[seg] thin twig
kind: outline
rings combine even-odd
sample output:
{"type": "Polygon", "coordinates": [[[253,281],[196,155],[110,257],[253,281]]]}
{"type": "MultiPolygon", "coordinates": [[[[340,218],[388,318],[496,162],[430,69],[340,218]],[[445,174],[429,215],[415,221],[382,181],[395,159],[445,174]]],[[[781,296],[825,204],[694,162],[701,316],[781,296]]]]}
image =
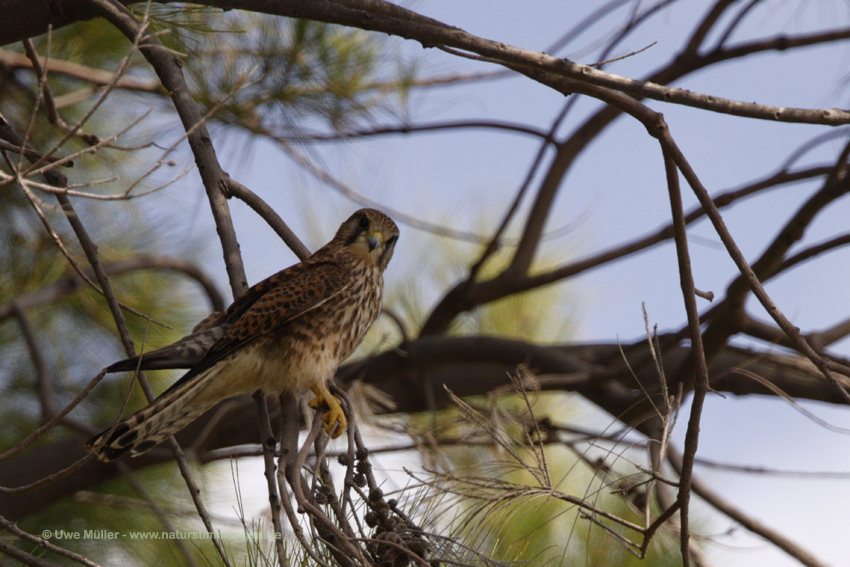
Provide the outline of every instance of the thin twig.
{"type": "MultiPolygon", "coordinates": [[[[0,455],[0,461],[8,459],[27,448],[29,446],[46,432],[52,428],[78,405],[99,382],[105,376],[106,372],[104,369],[88,383],[72,401],[60,411],[52,416],[50,420],[34,431],[24,439],[19,442],[13,447],[0,455]]],[[[0,486],[0,492],[5,490],[0,486]]]]}
{"type": "Polygon", "coordinates": [[[275,534],[275,545],[277,552],[279,567],[289,567],[289,562],[283,544],[282,536],[283,532],[281,520],[281,505],[276,480],[275,457],[276,441],[272,432],[270,418],[265,396],[261,389],[252,394],[257,410],[258,423],[261,436],[261,445],[263,450],[264,472],[267,482],[268,495],[272,524],[275,534]]]}
{"type": "Polygon", "coordinates": [[[160,45],[156,38],[147,31],[123,5],[109,0],[85,0],[95,11],[116,26],[125,36],[138,43],[139,49],[158,75],[163,85],[170,94],[185,129],[188,133],[188,139],[210,202],[213,215],[222,245],[225,263],[234,297],[241,295],[248,288],[238,243],[226,199],[222,191],[225,181],[224,173],[217,159],[210,135],[176,58],[160,45]]]}
{"type": "Polygon", "coordinates": [[[42,537],[33,535],[21,529],[14,523],[0,516],[0,524],[4,529],[25,541],[36,545],[44,549],[77,562],[88,567],[100,567],[98,564],[79,554],[53,544],[42,537]]]}
{"type": "Polygon", "coordinates": [[[850,404],[850,395],[833,374],[830,368],[830,361],[817,354],[801,335],[799,329],[791,323],[779,309],[764,289],[761,283],[732,238],[721,216],[712,202],[708,193],[673,140],[667,129],[663,127],[659,139],[687,180],[705,210],[733,261],[758,300],[769,314],[803,354],[813,362],[827,379],[832,383],[845,401],[850,404]]]}
{"type": "Polygon", "coordinates": [[[41,417],[42,423],[48,422],[56,413],[51,380],[47,368],[47,364],[39,336],[25,312],[14,300],[12,304],[12,313],[18,321],[25,342],[28,348],[35,372],[35,384],[41,408],[41,417]]]}
{"type": "Polygon", "coordinates": [[[274,209],[247,187],[227,176],[227,193],[243,201],[265,220],[269,225],[296,255],[302,262],[311,256],[311,252],[287,225],[274,209]]]}
{"type": "MultiPolygon", "coordinates": [[[[681,509],[680,519],[681,527],[680,537],[683,566],[688,567],[690,563],[690,545],[689,518],[690,484],[692,476],[693,462],[697,449],[702,410],[705,398],[709,388],[707,365],[703,348],[698,309],[696,305],[694,284],[688,249],[686,228],[681,194],[679,186],[679,172],[673,159],[666,149],[663,151],[668,191],[671,205],[681,286],[690,330],[692,360],[694,365],[694,387],[689,421],[685,437],[685,451],[682,470],[680,476],[679,501],[681,509]]],[[[664,391],[665,399],[668,394],[664,391]]]]}
{"type": "MultiPolygon", "coordinates": [[[[116,463],[121,473],[128,481],[132,485],[134,490],[148,503],[150,509],[161,523],[165,531],[173,533],[175,531],[172,523],[169,517],[150,495],[143,484],[138,478],[136,474],[123,462],[116,463]]],[[[198,567],[198,564],[184,540],[180,538],[176,538],[174,542],[189,567],[198,567]]]]}

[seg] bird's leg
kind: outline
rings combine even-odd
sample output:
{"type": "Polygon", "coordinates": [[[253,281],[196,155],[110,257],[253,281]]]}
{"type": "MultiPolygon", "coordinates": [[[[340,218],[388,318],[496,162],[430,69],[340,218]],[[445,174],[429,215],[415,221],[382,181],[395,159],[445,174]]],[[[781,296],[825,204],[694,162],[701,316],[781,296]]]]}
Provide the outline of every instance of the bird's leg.
{"type": "Polygon", "coordinates": [[[331,409],[324,416],[324,428],[329,435],[333,430],[334,425],[338,423],[340,427],[336,431],[332,436],[334,439],[339,437],[345,430],[347,426],[347,420],[340,404],[339,399],[332,395],[325,384],[322,384],[311,387],[312,392],[317,396],[307,404],[311,407],[316,408],[325,404],[331,409]]]}

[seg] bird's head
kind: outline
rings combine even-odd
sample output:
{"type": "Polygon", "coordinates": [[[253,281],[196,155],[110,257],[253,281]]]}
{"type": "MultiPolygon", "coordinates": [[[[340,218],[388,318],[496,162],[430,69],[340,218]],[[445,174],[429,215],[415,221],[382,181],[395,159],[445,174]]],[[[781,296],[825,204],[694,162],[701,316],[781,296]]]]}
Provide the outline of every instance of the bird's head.
{"type": "Polygon", "coordinates": [[[396,223],[382,212],[372,209],[360,209],[342,224],[334,239],[348,248],[359,258],[385,270],[392,256],[399,232],[396,223]]]}

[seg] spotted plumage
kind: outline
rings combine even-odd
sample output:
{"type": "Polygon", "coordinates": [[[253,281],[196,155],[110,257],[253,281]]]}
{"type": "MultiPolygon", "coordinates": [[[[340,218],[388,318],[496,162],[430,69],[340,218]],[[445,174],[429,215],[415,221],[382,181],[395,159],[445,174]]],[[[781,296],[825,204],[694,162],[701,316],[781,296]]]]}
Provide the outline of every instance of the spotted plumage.
{"type": "Polygon", "coordinates": [[[331,409],[325,416],[325,428],[330,434],[336,425],[335,437],[341,434],[347,423],[339,402],[327,389],[327,381],[333,377],[339,364],[353,352],[380,313],[384,271],[392,256],[398,233],[396,223],[379,211],[363,208],[344,222],[333,239],[305,261],[284,270],[257,284],[243,294],[223,313],[214,313],[199,323],[188,336],[167,347],[113,364],[107,370],[111,372],[171,368],[190,368],[185,375],[148,406],[119,423],[113,431],[107,430],[88,442],[87,449],[106,462],[128,453],[133,456],[143,453],[185,426],[221,400],[260,389],[268,393],[313,391],[316,397],[310,404],[315,407],[326,403],[331,409]]]}

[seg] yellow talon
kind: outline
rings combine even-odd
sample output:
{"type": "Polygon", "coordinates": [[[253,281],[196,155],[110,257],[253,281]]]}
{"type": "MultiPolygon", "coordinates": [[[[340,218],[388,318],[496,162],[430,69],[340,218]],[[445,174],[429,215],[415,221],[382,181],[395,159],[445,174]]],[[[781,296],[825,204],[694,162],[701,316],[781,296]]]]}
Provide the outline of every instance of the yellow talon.
{"type": "Polygon", "coordinates": [[[326,404],[330,409],[324,416],[324,428],[329,435],[334,430],[334,426],[338,423],[340,427],[330,436],[334,439],[338,438],[345,430],[347,426],[347,421],[339,400],[329,392],[324,385],[319,385],[311,388],[316,397],[307,404],[311,407],[316,408],[326,404]]]}

